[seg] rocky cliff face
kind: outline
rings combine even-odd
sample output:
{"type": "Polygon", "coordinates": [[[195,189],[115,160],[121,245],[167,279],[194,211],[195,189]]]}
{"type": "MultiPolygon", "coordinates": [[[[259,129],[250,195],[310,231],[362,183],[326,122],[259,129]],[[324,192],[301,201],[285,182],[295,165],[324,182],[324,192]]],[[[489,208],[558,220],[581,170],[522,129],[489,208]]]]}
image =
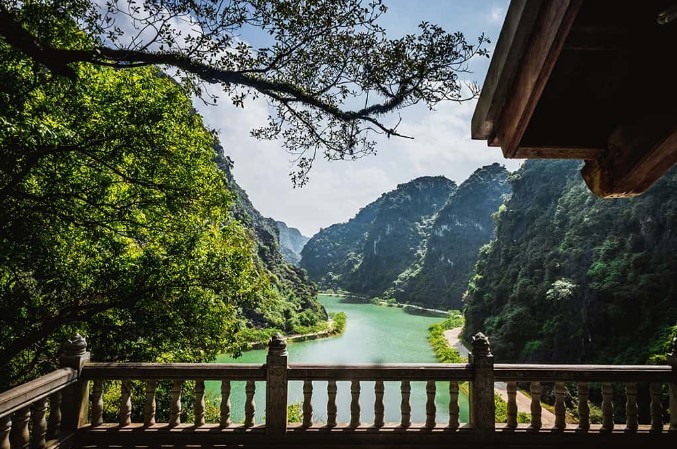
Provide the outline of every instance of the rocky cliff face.
{"type": "Polygon", "coordinates": [[[224,156],[221,148],[217,148],[217,163],[227,176],[229,187],[234,196],[233,215],[249,230],[257,248],[257,264],[267,273],[272,285],[271,291],[263,292],[261,304],[254,309],[244,312],[255,326],[276,327],[290,331],[297,315],[303,312],[305,321],[327,319],[326,311],[317,301],[317,288],[304,271],[285,261],[281,252],[278,226],[274,219],[263,217],[251,202],[247,194],[236,182],[232,173],[233,162],[229,158],[224,156]]]}
{"type": "Polygon", "coordinates": [[[281,253],[285,261],[295,266],[298,266],[301,259],[301,252],[306,243],[308,242],[309,238],[301,234],[299,230],[295,228],[289,227],[283,221],[276,221],[277,228],[278,228],[281,253]]]}
{"type": "Polygon", "coordinates": [[[462,297],[466,289],[481,247],[492,239],[495,229],[495,224],[492,216],[510,193],[510,188],[507,181],[508,171],[497,163],[479,169],[460,185],[443,208],[436,215],[427,238],[425,249],[420,258],[410,270],[411,278],[402,281],[401,286],[395,286],[389,294],[401,301],[406,301],[441,309],[462,309],[462,297]]]}
{"type": "Polygon", "coordinates": [[[447,201],[456,188],[453,182],[443,177],[423,177],[398,186],[395,190],[384,194],[378,199],[364,208],[352,219],[345,223],[333,225],[321,231],[308,242],[302,253],[301,265],[308,270],[311,278],[318,280],[323,288],[338,288],[369,296],[380,296],[396,282],[399,276],[417,260],[421,251],[425,251],[425,242],[435,215],[447,201]]]}
{"type": "Polygon", "coordinates": [[[497,215],[496,239],[482,249],[469,289],[467,300],[465,338],[480,330],[490,337],[495,358],[502,361],[628,363],[645,363],[658,355],[668,352],[666,344],[676,332],[677,313],[677,170],[673,170],[642,196],[628,199],[599,199],[589,192],[579,175],[580,163],[573,161],[528,161],[510,178],[513,194],[497,215]]]}

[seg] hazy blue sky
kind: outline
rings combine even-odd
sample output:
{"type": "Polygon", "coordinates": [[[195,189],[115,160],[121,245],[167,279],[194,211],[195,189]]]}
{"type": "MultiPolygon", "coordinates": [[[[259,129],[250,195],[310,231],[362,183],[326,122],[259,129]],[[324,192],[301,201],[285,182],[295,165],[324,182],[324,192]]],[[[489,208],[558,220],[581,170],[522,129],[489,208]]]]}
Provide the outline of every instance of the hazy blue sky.
{"type": "MultiPolygon", "coordinates": [[[[263,214],[285,222],[290,226],[299,228],[305,235],[311,236],[321,228],[350,219],[358,210],[399,184],[420,176],[443,175],[460,184],[478,167],[498,161],[513,171],[520,162],[503,160],[500,149],[487,147],[485,142],[471,141],[470,136],[470,122],[475,102],[442,104],[433,112],[420,108],[404,111],[400,130],[415,140],[384,139],[379,142],[377,155],[366,157],[354,162],[317,160],[311,173],[309,185],[294,190],[288,176],[291,167],[290,157],[277,142],[259,141],[249,136],[250,130],[266,122],[267,106],[265,102],[248,103],[244,110],[233,108],[226,100],[216,107],[207,107],[196,104],[209,126],[218,130],[226,152],[235,162],[234,174],[237,181],[248,193],[253,203],[263,214]]],[[[389,9],[380,21],[392,38],[414,32],[422,20],[440,25],[448,31],[462,31],[470,41],[483,32],[492,40],[492,48],[498,36],[508,4],[508,0],[385,0],[389,9]]],[[[473,72],[467,79],[483,82],[488,66],[488,59],[473,64],[473,72]]]]}

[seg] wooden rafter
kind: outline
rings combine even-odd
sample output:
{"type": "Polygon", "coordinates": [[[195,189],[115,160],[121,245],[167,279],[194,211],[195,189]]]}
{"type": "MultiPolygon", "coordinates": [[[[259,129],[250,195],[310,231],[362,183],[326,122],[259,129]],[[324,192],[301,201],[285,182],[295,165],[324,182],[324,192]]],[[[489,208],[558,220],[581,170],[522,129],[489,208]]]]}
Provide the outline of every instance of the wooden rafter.
{"type": "Polygon", "coordinates": [[[612,134],[609,141],[609,150],[596,160],[588,161],[582,170],[582,174],[589,188],[600,197],[629,197],[641,194],[672,167],[677,163],[677,114],[647,115],[642,120],[628,125],[621,125],[612,134]]]}

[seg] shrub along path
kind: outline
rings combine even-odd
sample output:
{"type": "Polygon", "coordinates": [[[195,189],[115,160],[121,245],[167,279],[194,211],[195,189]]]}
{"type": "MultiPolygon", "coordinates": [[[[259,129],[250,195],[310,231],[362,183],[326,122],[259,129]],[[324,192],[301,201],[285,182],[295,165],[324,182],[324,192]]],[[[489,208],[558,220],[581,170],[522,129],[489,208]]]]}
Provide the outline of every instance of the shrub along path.
{"type": "MultiPolygon", "coordinates": [[[[469,352],[459,339],[459,335],[463,328],[460,327],[444,331],[444,336],[450,347],[458,351],[460,355],[467,359],[469,352]]],[[[516,400],[518,412],[523,412],[530,415],[531,411],[531,398],[522,392],[518,390],[516,396],[516,400]]],[[[554,427],[555,417],[553,413],[542,406],[541,417],[542,427],[547,428],[554,427]]],[[[506,382],[495,382],[495,390],[502,398],[506,403],[508,400],[506,382]]]]}

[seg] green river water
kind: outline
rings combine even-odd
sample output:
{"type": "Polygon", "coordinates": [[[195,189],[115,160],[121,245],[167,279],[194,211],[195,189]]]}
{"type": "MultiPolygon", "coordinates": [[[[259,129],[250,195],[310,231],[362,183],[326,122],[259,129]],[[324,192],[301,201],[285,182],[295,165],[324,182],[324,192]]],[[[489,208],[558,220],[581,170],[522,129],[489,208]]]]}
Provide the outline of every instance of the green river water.
{"type": "MultiPolygon", "coordinates": [[[[347,327],[341,336],[288,344],[289,363],[359,364],[364,363],[426,363],[437,362],[427,340],[427,330],[430,325],[441,320],[440,318],[411,315],[399,308],[378,306],[370,304],[354,304],[343,302],[340,297],[319,294],[319,300],[329,312],[345,312],[347,316],[347,327]]],[[[386,422],[400,422],[400,382],[386,382],[384,397],[386,422]]],[[[410,399],[412,422],[425,422],[425,382],[412,382],[410,399]]],[[[313,421],[326,422],[327,381],[314,381],[313,386],[313,421]]],[[[362,424],[367,424],[373,420],[373,407],[374,401],[373,382],[362,382],[360,399],[362,424]]],[[[244,382],[232,382],[231,403],[233,422],[242,422],[244,413],[244,382]]],[[[338,391],[337,396],[338,422],[349,422],[350,382],[337,382],[338,391]]],[[[447,382],[437,382],[436,404],[437,408],[437,422],[444,426],[448,420],[448,408],[449,398],[447,382]]],[[[217,358],[216,363],[265,363],[266,350],[253,350],[245,353],[237,360],[224,355],[217,358]]],[[[255,398],[256,408],[256,422],[263,422],[265,403],[265,384],[257,381],[255,398]]],[[[302,399],[302,382],[289,382],[289,403],[300,403],[302,399]]],[[[461,422],[468,422],[468,399],[461,396],[459,400],[461,422]]],[[[206,390],[212,397],[219,397],[220,384],[216,382],[206,382],[206,390]]]]}

